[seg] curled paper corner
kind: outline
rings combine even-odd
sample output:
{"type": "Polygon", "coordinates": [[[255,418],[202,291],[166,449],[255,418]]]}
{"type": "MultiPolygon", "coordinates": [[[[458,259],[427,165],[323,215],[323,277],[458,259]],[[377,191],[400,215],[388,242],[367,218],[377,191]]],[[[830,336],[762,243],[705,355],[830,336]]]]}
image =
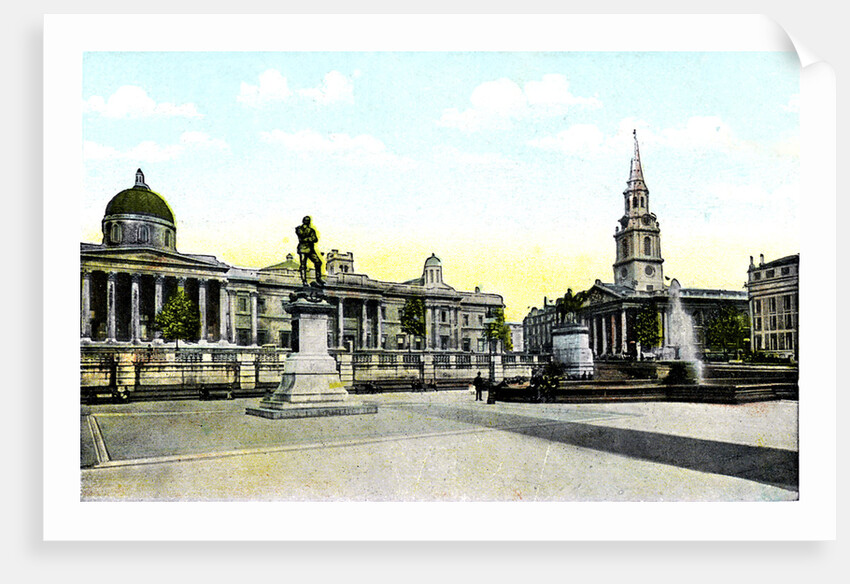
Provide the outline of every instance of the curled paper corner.
{"type": "Polygon", "coordinates": [[[814,52],[810,50],[796,37],[785,31],[796,52],[802,68],[805,68],[811,65],[822,61],[814,52]]]}

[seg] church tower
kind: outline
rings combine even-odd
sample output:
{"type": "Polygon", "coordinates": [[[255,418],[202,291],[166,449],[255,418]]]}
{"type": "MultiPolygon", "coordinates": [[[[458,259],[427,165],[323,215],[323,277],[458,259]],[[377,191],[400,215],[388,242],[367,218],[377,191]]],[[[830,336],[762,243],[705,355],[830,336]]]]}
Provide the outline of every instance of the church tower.
{"type": "Polygon", "coordinates": [[[636,133],[634,130],[634,156],[631,162],[630,174],[624,194],[625,212],[615,230],[616,260],[613,266],[615,284],[627,287],[637,291],[654,291],[663,289],[664,281],[660,243],[660,228],[656,216],[649,211],[649,192],[644,181],[636,133]]]}

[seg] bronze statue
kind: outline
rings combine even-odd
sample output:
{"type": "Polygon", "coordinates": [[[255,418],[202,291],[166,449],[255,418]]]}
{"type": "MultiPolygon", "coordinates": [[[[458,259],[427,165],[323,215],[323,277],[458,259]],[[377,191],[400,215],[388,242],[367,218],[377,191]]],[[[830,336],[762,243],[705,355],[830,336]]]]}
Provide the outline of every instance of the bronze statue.
{"type": "Polygon", "coordinates": [[[321,275],[322,262],[315,248],[315,244],[318,240],[318,236],[315,229],[311,225],[311,217],[305,216],[302,221],[302,224],[296,227],[295,230],[298,240],[297,251],[299,255],[300,263],[300,274],[304,286],[308,286],[307,275],[307,261],[312,262],[315,272],[315,277],[316,283],[320,286],[324,286],[324,282],[321,275]]]}

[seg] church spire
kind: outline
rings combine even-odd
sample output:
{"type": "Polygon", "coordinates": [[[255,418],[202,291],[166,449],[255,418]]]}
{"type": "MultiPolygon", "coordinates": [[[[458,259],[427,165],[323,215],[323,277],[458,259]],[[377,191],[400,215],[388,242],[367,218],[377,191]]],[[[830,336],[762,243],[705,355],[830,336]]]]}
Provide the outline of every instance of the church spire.
{"type": "Polygon", "coordinates": [[[631,162],[630,175],[628,182],[628,187],[627,191],[635,191],[639,190],[648,192],[643,176],[638,142],[635,130],[633,130],[634,142],[634,156],[631,162]]]}

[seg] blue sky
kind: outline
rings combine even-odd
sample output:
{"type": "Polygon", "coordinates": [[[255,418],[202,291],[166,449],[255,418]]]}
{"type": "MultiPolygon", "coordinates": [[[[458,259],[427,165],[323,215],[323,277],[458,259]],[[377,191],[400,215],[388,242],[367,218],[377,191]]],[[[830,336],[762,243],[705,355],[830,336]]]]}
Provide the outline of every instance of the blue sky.
{"type": "Polygon", "coordinates": [[[746,52],[546,53],[535,52],[403,53],[140,53],[85,53],[83,65],[83,159],[85,172],[81,240],[98,242],[102,213],[112,195],[132,185],[135,169],[141,166],[152,189],[166,197],[178,220],[178,249],[191,253],[209,253],[236,265],[262,267],[294,252],[294,226],[310,213],[321,233],[320,248],[354,251],[356,270],[382,280],[403,280],[420,275],[424,259],[433,252],[443,259],[445,279],[458,289],[480,288],[504,295],[509,319],[517,320],[544,298],[612,279],[614,227],[623,210],[622,196],[633,150],[632,129],[637,129],[651,209],[660,218],[665,273],[687,286],[741,289],[750,255],[765,254],[768,259],[799,251],[799,65],[795,54],[746,52]]]}

